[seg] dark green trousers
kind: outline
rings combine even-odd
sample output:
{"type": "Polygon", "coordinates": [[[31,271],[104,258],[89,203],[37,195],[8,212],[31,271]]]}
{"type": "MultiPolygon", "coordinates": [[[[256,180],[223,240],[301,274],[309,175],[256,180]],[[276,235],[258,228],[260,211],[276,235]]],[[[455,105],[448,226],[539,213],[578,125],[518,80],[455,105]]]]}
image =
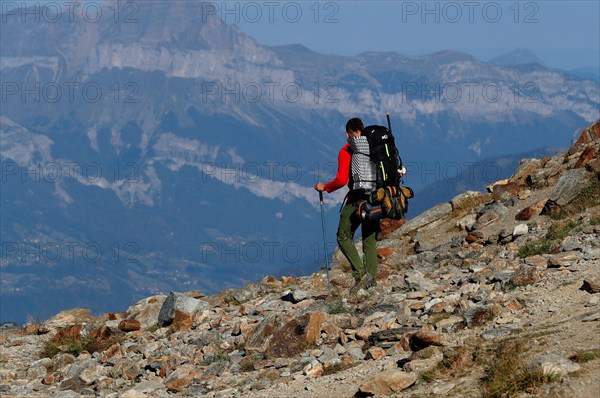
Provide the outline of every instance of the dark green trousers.
{"type": "Polygon", "coordinates": [[[340,214],[340,219],[337,234],[337,241],[342,252],[351,264],[353,277],[358,281],[367,272],[372,275],[375,281],[377,273],[376,235],[379,230],[379,221],[369,222],[362,223],[362,240],[364,259],[364,264],[353,242],[354,235],[362,221],[356,213],[357,205],[357,201],[347,201],[343,207],[340,214]]]}

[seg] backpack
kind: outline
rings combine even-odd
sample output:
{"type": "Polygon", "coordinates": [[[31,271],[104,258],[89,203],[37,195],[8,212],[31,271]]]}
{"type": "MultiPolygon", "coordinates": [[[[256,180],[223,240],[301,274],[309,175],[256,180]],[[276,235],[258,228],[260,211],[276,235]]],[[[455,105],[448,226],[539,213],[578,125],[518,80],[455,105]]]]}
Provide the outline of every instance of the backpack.
{"type": "Polygon", "coordinates": [[[364,128],[362,132],[362,136],[366,137],[369,144],[369,158],[375,164],[376,172],[376,185],[375,190],[387,186],[399,186],[400,178],[398,170],[403,166],[396,146],[394,137],[390,129],[383,126],[372,125],[364,128]]]}
{"type": "Polygon", "coordinates": [[[351,169],[350,174],[351,178],[349,186],[350,190],[363,190],[367,193],[372,192],[376,187],[376,178],[375,165],[370,158],[370,147],[367,138],[363,136],[356,137],[352,137],[348,139],[352,154],[351,163],[351,169]]]}
{"type": "Polygon", "coordinates": [[[369,145],[369,158],[375,168],[375,188],[370,191],[369,199],[359,203],[357,213],[362,220],[377,220],[383,218],[388,218],[398,220],[404,218],[408,211],[408,200],[414,197],[414,192],[410,188],[401,186],[401,176],[399,171],[402,167],[402,162],[395,144],[395,139],[390,129],[382,126],[372,125],[364,128],[361,137],[366,137],[369,145]]]}

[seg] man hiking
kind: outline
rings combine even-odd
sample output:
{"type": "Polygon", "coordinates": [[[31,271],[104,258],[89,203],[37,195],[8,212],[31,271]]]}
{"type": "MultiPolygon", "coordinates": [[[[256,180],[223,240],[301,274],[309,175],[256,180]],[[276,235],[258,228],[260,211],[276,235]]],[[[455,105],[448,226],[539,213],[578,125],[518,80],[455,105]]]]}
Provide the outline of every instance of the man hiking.
{"type": "MultiPolygon", "coordinates": [[[[347,184],[350,190],[347,195],[345,203],[340,212],[340,219],[337,234],[337,240],[341,250],[352,266],[352,274],[356,282],[351,291],[355,292],[362,288],[366,289],[376,285],[377,267],[376,244],[376,235],[379,230],[379,221],[362,221],[357,212],[357,207],[359,202],[368,198],[368,193],[363,189],[356,189],[351,172],[351,164],[353,153],[350,143],[348,143],[339,150],[338,161],[338,166],[336,177],[328,183],[318,182],[314,187],[317,191],[334,192],[347,184]],[[362,239],[364,258],[364,265],[353,242],[353,238],[357,229],[362,223],[362,239]]],[[[349,141],[361,136],[364,127],[360,118],[351,118],[346,125],[346,135],[349,141]]]]}

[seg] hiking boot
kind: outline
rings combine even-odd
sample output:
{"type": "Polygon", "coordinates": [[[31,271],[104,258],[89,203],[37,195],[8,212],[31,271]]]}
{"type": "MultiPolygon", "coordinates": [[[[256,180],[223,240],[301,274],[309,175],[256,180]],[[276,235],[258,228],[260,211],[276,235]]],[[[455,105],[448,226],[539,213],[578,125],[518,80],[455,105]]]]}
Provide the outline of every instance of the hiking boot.
{"type": "Polygon", "coordinates": [[[375,281],[372,275],[367,273],[361,279],[361,280],[356,283],[350,290],[350,294],[355,294],[361,289],[367,290],[369,288],[373,286],[375,281]]]}

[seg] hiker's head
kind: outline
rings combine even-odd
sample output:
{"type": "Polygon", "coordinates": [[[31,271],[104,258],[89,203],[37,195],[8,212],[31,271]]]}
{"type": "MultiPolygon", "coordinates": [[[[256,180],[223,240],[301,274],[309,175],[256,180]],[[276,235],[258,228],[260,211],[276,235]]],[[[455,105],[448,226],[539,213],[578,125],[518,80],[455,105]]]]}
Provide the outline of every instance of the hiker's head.
{"type": "Polygon", "coordinates": [[[363,121],[359,118],[352,118],[347,122],[346,127],[346,133],[348,137],[347,138],[360,136],[361,133],[364,128],[363,121]]]}

